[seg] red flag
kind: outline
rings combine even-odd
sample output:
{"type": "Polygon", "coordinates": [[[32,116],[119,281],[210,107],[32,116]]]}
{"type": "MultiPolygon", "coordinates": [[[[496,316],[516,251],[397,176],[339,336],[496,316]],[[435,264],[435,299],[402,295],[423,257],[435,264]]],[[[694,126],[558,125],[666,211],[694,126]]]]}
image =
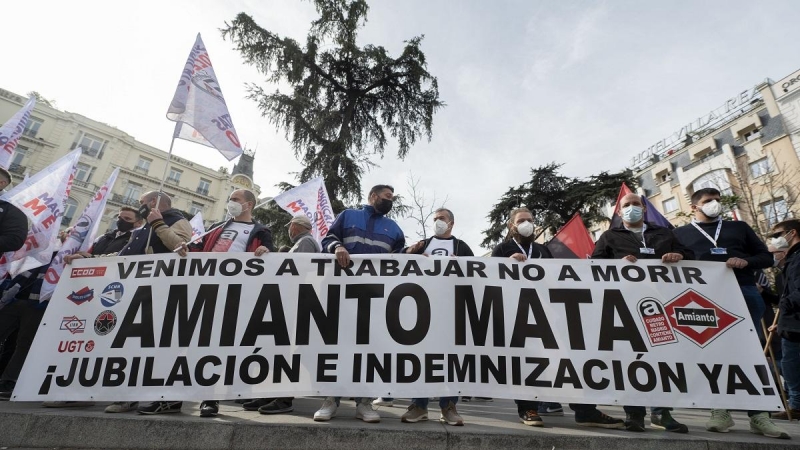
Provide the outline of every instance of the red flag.
{"type": "Polygon", "coordinates": [[[594,250],[595,245],[579,214],[577,212],[556,234],[548,243],[547,246],[554,258],[575,259],[588,259],[594,250]]]}

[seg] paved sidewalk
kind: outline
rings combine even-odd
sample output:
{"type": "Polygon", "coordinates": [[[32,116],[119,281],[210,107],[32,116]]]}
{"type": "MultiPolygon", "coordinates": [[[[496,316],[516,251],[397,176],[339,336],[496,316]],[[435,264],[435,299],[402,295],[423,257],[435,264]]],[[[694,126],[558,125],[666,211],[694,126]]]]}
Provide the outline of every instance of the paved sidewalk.
{"type": "MultiPolygon", "coordinates": [[[[33,403],[0,402],[0,448],[161,449],[335,449],[403,450],[472,449],[638,449],[779,449],[800,448],[800,426],[798,422],[776,421],[792,435],[792,440],[772,439],[750,433],[746,413],[734,413],[736,425],[730,433],[707,433],[703,425],[708,417],[707,410],[676,410],[673,416],[690,427],[690,434],[683,435],[650,429],[643,433],[580,427],[575,424],[572,413],[567,409],[564,417],[545,417],[545,428],[528,427],[519,422],[514,403],[509,400],[459,403],[458,410],[465,420],[465,427],[456,427],[439,424],[438,403],[431,401],[428,422],[407,425],[399,420],[409,403],[406,399],[396,401],[395,406],[378,408],[382,423],[367,424],[356,419],[353,401],[343,401],[335,418],[329,422],[313,422],[312,417],[322,399],[301,398],[294,401],[294,413],[268,416],[245,411],[235,402],[222,402],[217,418],[199,418],[198,403],[185,402],[183,413],[158,416],[142,416],[134,413],[104,414],[105,403],[93,407],[61,409],[45,408],[33,403]]],[[[621,407],[600,407],[603,411],[618,418],[625,418],[621,407]]]]}

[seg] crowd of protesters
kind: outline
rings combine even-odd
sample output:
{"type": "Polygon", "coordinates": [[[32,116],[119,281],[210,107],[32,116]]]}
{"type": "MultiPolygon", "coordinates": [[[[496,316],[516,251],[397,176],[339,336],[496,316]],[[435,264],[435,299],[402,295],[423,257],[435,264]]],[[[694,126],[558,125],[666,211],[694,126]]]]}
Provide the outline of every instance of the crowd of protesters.
{"type": "MultiPolygon", "coordinates": [[[[660,259],[665,265],[691,259],[720,262],[733,270],[754,325],[760,330],[763,317],[774,317],[772,305],[779,309],[777,323],[768,330],[777,336],[774,354],[781,355],[782,374],[788,393],[789,413],[800,416],[800,255],[800,221],[791,218],[773,226],[768,247],[746,222],[722,220],[721,192],[710,187],[696,191],[691,198],[692,222],[672,230],[645,221],[646,206],[638,194],[623,196],[618,207],[620,222],[600,235],[592,259],[623,259],[631,264],[650,259],[660,259]],[[764,281],[765,268],[774,271],[776,289],[764,281]]],[[[166,194],[153,191],[140,196],[141,209],[120,208],[115,228],[99,237],[89,251],[66,256],[67,264],[76,259],[175,252],[184,257],[190,252],[251,252],[257,256],[276,251],[270,230],[252,217],[258,200],[250,190],[236,190],[229,196],[227,208],[230,219],[215,225],[199,240],[192,242],[192,227],[166,194]]],[[[339,214],[320,244],[311,234],[312,224],[305,216],[295,216],[287,225],[293,247],[282,249],[290,252],[334,254],[337,263],[347,268],[352,254],[404,253],[458,257],[475,256],[467,244],[453,235],[455,216],[451,209],[439,208],[433,216],[433,236],[407,247],[401,227],[387,215],[393,207],[394,189],[386,184],[371,188],[367,203],[359,209],[348,209],[339,214]]],[[[5,279],[0,287],[0,400],[9,400],[48,302],[40,302],[38,294],[47,265],[5,279]]],[[[524,207],[509,211],[506,240],[493,249],[491,257],[510,258],[522,264],[529,259],[553,258],[546,246],[535,242],[533,213],[524,207]]],[[[644,432],[647,407],[638,405],[625,405],[626,419],[614,418],[600,411],[595,404],[570,404],[577,425],[644,432]]],[[[0,200],[0,254],[22,247],[27,231],[25,215],[11,205],[0,200]]],[[[519,421],[530,426],[544,426],[543,416],[564,415],[564,408],[558,403],[517,399],[519,421]]],[[[137,412],[144,415],[181,412],[182,401],[157,401],[142,406],[135,402],[115,402],[105,408],[106,413],[137,412]]],[[[748,411],[751,432],[787,440],[791,436],[772,420],[788,418],[786,412],[773,414],[763,411],[748,411]]],[[[293,397],[249,399],[242,404],[244,410],[270,414],[283,414],[293,412],[293,397]]],[[[650,427],[685,434],[690,430],[673,416],[670,408],[652,406],[650,410],[650,427]]],[[[382,419],[374,407],[393,404],[394,399],[356,397],[356,418],[372,424],[382,419]]],[[[439,397],[440,422],[456,426],[465,424],[456,407],[460,397],[439,397]]],[[[428,420],[429,398],[414,398],[400,420],[410,423],[428,420]]],[[[705,429],[725,433],[735,424],[728,410],[713,408],[705,429]]],[[[342,398],[328,396],[313,416],[314,421],[327,421],[335,417],[342,398]]],[[[219,413],[219,401],[202,401],[199,412],[201,417],[213,417],[219,413]]],[[[88,406],[92,402],[45,402],[48,407],[88,406]]],[[[0,191],[11,182],[10,174],[0,169],[0,191]]],[[[492,400],[478,397],[461,397],[462,401],[492,400]]]]}

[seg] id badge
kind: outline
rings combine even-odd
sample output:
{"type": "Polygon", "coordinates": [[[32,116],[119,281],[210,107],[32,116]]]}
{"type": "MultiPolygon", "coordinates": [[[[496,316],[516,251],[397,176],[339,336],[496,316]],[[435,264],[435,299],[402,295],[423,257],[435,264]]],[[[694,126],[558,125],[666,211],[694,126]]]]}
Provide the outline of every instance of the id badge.
{"type": "Polygon", "coordinates": [[[654,248],[650,248],[644,247],[639,249],[640,253],[641,254],[650,255],[654,255],[655,253],[655,252],[654,248]]]}
{"type": "Polygon", "coordinates": [[[711,249],[710,253],[713,255],[727,255],[727,251],[726,248],[711,248],[711,249]]]}

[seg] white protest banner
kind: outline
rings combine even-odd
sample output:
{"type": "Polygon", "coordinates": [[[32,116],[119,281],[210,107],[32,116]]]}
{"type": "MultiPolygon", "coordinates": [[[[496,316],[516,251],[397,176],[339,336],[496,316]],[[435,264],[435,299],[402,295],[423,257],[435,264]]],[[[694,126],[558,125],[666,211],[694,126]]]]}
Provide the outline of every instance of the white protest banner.
{"type": "Polygon", "coordinates": [[[40,303],[50,299],[57,284],[65,265],[64,257],[81,251],[86,252],[93,243],[101,222],[103,213],[108,199],[108,195],[112,190],[120,169],[116,168],[105,183],[95,195],[76,222],[61,248],[51,262],[46,272],[40,293],[40,303]]]}
{"type": "Polygon", "coordinates": [[[523,399],[552,398],[563,402],[767,410],[780,409],[781,402],[771,380],[757,335],[732,271],[719,263],[689,261],[670,266],[647,260],[634,264],[613,260],[538,260],[520,264],[506,258],[429,258],[419,255],[354,255],[351,269],[340,269],[331,255],[270,253],[261,258],[245,253],[193,253],[186,257],[155,255],[78,261],[62,278],[41,324],[15,391],[13,400],[88,400],[106,401],[231,399],[314,395],[420,397],[466,395],[523,399]]]}
{"type": "Polygon", "coordinates": [[[174,137],[188,140],[215,148],[230,161],[241,155],[243,151],[207,51],[198,32],[195,43],[186,62],[173,98],[167,112],[167,119],[180,123],[176,127],[174,137]]]}
{"type": "Polygon", "coordinates": [[[202,212],[198,212],[189,222],[192,228],[192,234],[191,241],[193,241],[205,233],[204,221],[203,220],[202,212]]]}
{"type": "Polygon", "coordinates": [[[0,260],[0,277],[9,272],[14,275],[26,270],[49,263],[56,248],[55,240],[60,227],[67,200],[74,176],[75,168],[81,154],[81,149],[77,148],[4,194],[0,198],[14,205],[26,215],[31,222],[30,228],[23,247],[15,252],[6,253],[0,260]]]}
{"type": "Polygon", "coordinates": [[[312,236],[320,243],[327,233],[335,218],[324,182],[323,177],[318,177],[280,194],[273,199],[280,207],[294,216],[301,215],[307,216],[312,224],[312,236]]]}
{"type": "Polygon", "coordinates": [[[13,155],[19,139],[26,127],[36,103],[35,97],[31,96],[22,108],[3,124],[0,128],[0,168],[8,169],[13,155]]]}

